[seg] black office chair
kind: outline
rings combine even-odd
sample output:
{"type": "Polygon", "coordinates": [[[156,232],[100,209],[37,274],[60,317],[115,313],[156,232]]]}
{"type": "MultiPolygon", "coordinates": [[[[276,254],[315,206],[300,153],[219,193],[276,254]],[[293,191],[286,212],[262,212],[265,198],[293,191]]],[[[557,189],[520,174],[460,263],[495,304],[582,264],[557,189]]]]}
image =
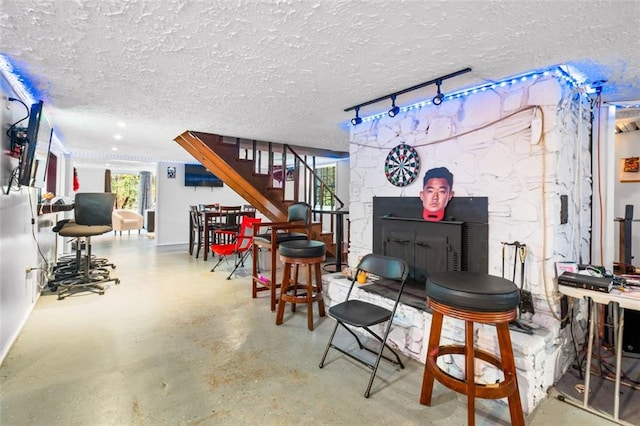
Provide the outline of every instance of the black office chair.
{"type": "Polygon", "coordinates": [[[337,350],[372,369],[370,379],[364,395],[367,399],[370,394],[370,390],[380,362],[381,357],[404,368],[403,364],[398,355],[386,342],[400,298],[403,292],[409,268],[405,260],[374,254],[367,254],[360,262],[354,275],[345,300],[333,306],[328,310],[329,316],[336,320],[336,324],[330,338],[319,366],[322,369],[330,347],[337,350]],[[388,298],[394,300],[392,310],[369,302],[350,298],[357,276],[361,272],[375,275],[377,279],[374,285],[383,286],[387,289],[388,298]],[[334,338],[339,324],[356,339],[360,350],[365,350],[376,355],[376,359],[374,363],[333,343],[334,338]],[[356,333],[348,327],[360,328],[376,339],[380,344],[378,349],[374,350],[364,346],[356,333]],[[370,327],[387,322],[382,337],[374,332],[370,327]],[[395,360],[383,355],[385,347],[394,354],[395,360]]]}
{"type": "Polygon", "coordinates": [[[111,216],[115,201],[115,194],[109,193],[79,193],[75,195],[74,210],[74,220],[63,223],[56,227],[59,235],[76,239],[76,273],[68,272],[55,278],[48,283],[53,291],[58,290],[58,299],[63,299],[77,290],[88,290],[104,294],[105,287],[103,283],[110,282],[120,283],[120,279],[111,277],[107,266],[116,267],[104,261],[96,261],[91,252],[91,237],[112,231],[111,216]],[[84,249],[86,254],[81,254],[84,249]]]}

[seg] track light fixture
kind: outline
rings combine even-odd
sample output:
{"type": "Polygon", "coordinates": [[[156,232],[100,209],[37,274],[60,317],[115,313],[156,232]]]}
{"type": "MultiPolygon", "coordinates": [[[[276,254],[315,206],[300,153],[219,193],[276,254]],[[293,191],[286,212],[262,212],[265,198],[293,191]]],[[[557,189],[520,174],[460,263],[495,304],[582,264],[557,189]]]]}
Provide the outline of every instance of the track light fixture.
{"type": "Polygon", "coordinates": [[[466,68],[422,83],[369,101],[349,107],[343,110],[346,112],[355,110],[355,117],[351,119],[351,124],[355,126],[356,125],[362,123],[363,119],[359,115],[359,111],[360,107],[370,105],[386,99],[392,99],[392,107],[388,112],[389,117],[395,117],[400,112],[400,108],[396,106],[395,102],[397,95],[401,95],[433,84],[437,84],[437,94],[432,101],[434,105],[440,105],[445,97],[441,92],[441,85],[443,81],[460,75],[472,71],[472,68],[466,68]]]}
{"type": "Polygon", "coordinates": [[[392,103],[392,107],[388,112],[389,117],[394,117],[398,114],[400,110],[398,106],[397,108],[395,101],[396,101],[396,95],[392,95],[391,97],[392,103]]]}
{"type": "Polygon", "coordinates": [[[432,99],[432,103],[435,105],[439,105],[443,102],[444,96],[441,92],[441,88],[442,80],[438,80],[436,81],[437,89],[437,95],[432,99]]]}
{"type": "Polygon", "coordinates": [[[363,118],[359,117],[359,111],[360,107],[356,107],[355,110],[355,117],[351,119],[351,123],[354,127],[355,126],[361,123],[363,118]]]}

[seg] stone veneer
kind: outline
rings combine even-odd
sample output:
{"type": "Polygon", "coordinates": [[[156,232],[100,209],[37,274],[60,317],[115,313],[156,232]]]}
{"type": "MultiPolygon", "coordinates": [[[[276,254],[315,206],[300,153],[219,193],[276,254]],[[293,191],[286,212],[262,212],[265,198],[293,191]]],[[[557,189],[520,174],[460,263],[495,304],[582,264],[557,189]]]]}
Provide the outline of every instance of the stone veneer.
{"type": "MultiPolygon", "coordinates": [[[[586,97],[576,92],[553,73],[538,78],[442,102],[440,106],[428,105],[403,112],[394,118],[384,117],[365,121],[351,130],[350,151],[350,244],[349,265],[356,265],[358,257],[372,251],[372,200],[374,196],[400,196],[417,197],[421,189],[424,172],[432,167],[447,166],[454,175],[454,191],[457,196],[487,196],[489,211],[489,274],[502,275],[502,242],[518,241],[527,245],[527,250],[524,288],[532,292],[536,314],[526,317],[546,330],[532,337],[513,333],[523,406],[528,413],[543,399],[546,391],[567,369],[574,355],[569,327],[560,328],[560,299],[555,278],[555,261],[572,260],[589,263],[591,211],[590,105],[586,97]],[[416,148],[421,160],[420,177],[406,187],[395,187],[385,179],[384,162],[388,151],[402,142],[416,148]],[[568,196],[568,223],[560,223],[560,195],[568,196]]],[[[408,329],[394,331],[394,339],[403,343],[405,352],[424,362],[425,356],[422,345],[430,319],[430,314],[404,307],[400,316],[407,319],[408,329]]],[[[495,350],[495,335],[480,326],[476,335],[479,343],[486,342],[488,350],[495,350]]],[[[576,310],[577,320],[571,322],[576,336],[584,336],[585,318],[583,308],[576,310]]],[[[455,340],[462,335],[462,328],[445,323],[444,335],[455,340]]],[[[491,381],[490,373],[483,371],[481,380],[491,381]]],[[[508,257],[505,265],[512,265],[513,259],[508,257]]],[[[507,279],[512,272],[507,266],[507,279]]]]}

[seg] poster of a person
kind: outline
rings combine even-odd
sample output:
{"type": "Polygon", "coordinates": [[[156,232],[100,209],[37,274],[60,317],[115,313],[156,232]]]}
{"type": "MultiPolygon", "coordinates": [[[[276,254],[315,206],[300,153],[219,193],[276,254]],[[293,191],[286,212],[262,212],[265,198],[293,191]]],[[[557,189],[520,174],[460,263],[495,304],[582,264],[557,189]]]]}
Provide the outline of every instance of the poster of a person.
{"type": "Polygon", "coordinates": [[[424,176],[423,183],[423,187],[419,195],[423,205],[423,219],[430,221],[439,221],[443,219],[447,205],[454,195],[453,186],[453,174],[445,167],[437,167],[427,170],[424,176]]]}

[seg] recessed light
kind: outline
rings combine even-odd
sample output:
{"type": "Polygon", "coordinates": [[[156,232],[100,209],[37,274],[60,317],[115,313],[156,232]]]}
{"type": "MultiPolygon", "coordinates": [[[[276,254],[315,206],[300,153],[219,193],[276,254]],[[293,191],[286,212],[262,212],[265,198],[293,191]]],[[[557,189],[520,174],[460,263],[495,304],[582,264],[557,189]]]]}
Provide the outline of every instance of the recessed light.
{"type": "Polygon", "coordinates": [[[122,135],[118,134],[115,134],[114,137],[114,139],[119,140],[123,139],[122,138],[122,135]]]}
{"type": "Polygon", "coordinates": [[[118,151],[118,148],[116,147],[112,147],[112,151],[118,151]]]}
{"type": "Polygon", "coordinates": [[[124,122],[120,121],[117,123],[118,127],[124,128],[127,125],[124,122]]]}

